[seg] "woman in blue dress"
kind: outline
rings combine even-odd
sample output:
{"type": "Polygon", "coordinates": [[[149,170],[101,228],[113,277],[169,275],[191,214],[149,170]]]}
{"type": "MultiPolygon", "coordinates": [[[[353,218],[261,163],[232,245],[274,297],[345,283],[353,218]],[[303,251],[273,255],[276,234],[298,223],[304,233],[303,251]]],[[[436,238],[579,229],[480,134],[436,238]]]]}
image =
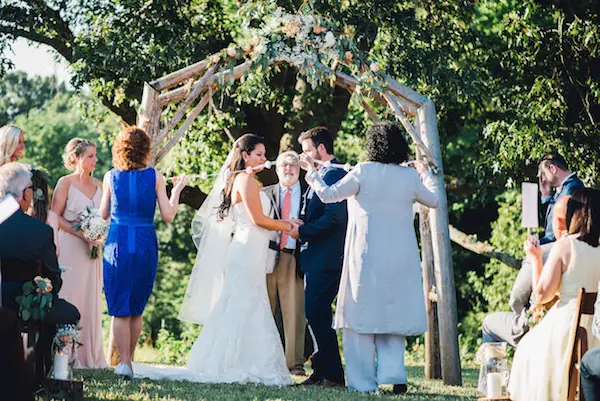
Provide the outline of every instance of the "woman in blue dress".
{"type": "Polygon", "coordinates": [[[153,222],[157,201],[162,219],[170,223],[177,213],[180,194],[187,181],[185,176],[180,179],[175,179],[171,197],[167,196],[164,177],[157,170],[147,166],[151,149],[151,141],[146,132],[137,127],[129,127],[118,136],[113,147],[113,168],[104,177],[104,191],[100,208],[101,216],[106,219],[110,218],[110,227],[104,248],[103,267],[104,290],[108,306],[108,314],[114,317],[113,332],[122,362],[115,370],[116,373],[131,379],[133,375],[131,358],[142,328],[142,314],[152,291],[158,262],[157,240],[153,222]]]}

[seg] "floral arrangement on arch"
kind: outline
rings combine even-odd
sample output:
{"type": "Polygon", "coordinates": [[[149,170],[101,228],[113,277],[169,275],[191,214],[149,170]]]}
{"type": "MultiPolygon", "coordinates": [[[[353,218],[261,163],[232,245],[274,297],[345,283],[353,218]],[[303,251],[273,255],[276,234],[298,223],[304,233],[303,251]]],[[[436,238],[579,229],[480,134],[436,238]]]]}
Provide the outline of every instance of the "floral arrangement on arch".
{"type": "MultiPolygon", "coordinates": [[[[257,72],[265,71],[271,62],[278,63],[284,62],[297,68],[311,86],[316,87],[328,81],[332,86],[336,78],[335,71],[344,71],[355,77],[360,82],[354,93],[360,95],[361,91],[382,90],[386,85],[377,62],[368,59],[359,50],[351,29],[347,27],[342,27],[335,21],[318,14],[314,9],[312,0],[304,2],[297,14],[289,13],[272,1],[265,3],[247,3],[240,11],[244,16],[245,39],[241,45],[233,44],[213,57],[212,62],[223,62],[228,70],[233,68],[239,60],[250,59],[253,63],[252,69],[257,72]]],[[[228,83],[233,84],[233,76],[228,83]]]]}
{"type": "Polygon", "coordinates": [[[19,316],[24,321],[29,321],[30,319],[34,321],[39,321],[43,320],[52,306],[54,297],[52,293],[53,287],[49,279],[36,276],[33,280],[26,282],[23,286],[23,294],[15,299],[19,305],[19,316]]]}

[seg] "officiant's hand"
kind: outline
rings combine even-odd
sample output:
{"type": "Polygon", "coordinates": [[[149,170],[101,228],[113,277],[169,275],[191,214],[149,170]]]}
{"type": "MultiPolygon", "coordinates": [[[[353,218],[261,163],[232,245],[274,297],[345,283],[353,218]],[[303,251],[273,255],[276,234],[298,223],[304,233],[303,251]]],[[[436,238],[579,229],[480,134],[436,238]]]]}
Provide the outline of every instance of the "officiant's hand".
{"type": "Polygon", "coordinates": [[[308,155],[304,153],[300,155],[300,167],[306,171],[308,172],[315,168],[314,161],[311,156],[308,155]]]}
{"type": "Polygon", "coordinates": [[[532,258],[541,258],[542,256],[542,252],[539,240],[533,240],[529,238],[525,241],[524,245],[524,249],[528,257],[532,258]]]}
{"type": "Polygon", "coordinates": [[[546,198],[550,196],[551,196],[551,187],[550,183],[546,180],[543,174],[540,174],[539,179],[539,186],[541,195],[546,198]]]}

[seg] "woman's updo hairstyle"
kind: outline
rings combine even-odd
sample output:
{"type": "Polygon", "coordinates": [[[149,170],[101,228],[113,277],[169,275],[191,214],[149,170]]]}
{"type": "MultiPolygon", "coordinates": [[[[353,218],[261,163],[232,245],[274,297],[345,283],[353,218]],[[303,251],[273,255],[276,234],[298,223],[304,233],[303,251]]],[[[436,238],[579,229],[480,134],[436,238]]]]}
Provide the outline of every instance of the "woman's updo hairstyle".
{"type": "Polygon", "coordinates": [[[72,138],[68,143],[65,148],[63,155],[63,161],[65,168],[72,171],[76,168],[77,164],[77,160],[84,154],[88,147],[92,147],[96,148],[96,144],[89,140],[80,138],[72,138]]]}

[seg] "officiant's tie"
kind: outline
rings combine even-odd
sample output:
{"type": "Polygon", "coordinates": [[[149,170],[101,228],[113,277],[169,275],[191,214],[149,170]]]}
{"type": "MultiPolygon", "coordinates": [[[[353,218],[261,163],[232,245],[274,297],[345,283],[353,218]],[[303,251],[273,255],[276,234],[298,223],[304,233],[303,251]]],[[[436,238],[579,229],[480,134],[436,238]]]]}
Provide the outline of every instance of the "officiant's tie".
{"type": "MultiPolygon", "coordinates": [[[[282,219],[289,219],[291,210],[291,192],[290,187],[285,187],[285,192],[282,207],[281,213],[282,219]]],[[[284,249],[287,243],[289,236],[287,232],[282,232],[281,235],[280,245],[280,249],[284,249]]]]}

